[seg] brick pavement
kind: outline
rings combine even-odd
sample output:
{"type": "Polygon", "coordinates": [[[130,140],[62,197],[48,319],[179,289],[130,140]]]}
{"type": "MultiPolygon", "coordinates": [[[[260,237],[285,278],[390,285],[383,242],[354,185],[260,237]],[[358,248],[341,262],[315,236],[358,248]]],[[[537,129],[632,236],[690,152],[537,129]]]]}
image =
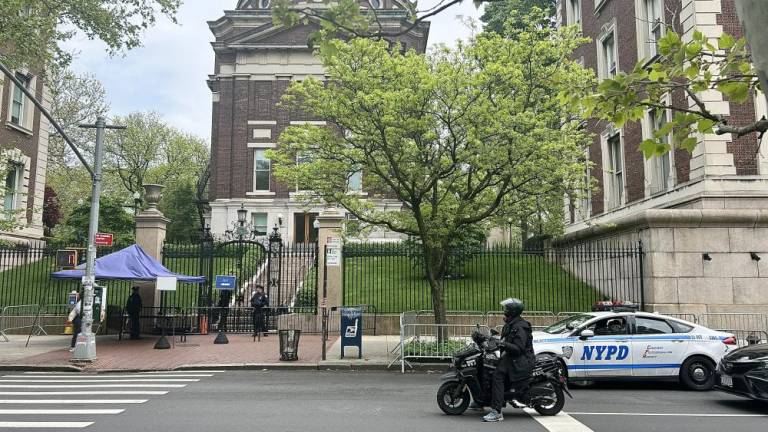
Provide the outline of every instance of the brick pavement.
{"type": "MultiPolygon", "coordinates": [[[[167,370],[186,366],[266,364],[283,363],[316,365],[321,359],[321,341],[319,335],[301,335],[299,350],[299,360],[295,362],[279,362],[279,338],[275,334],[256,342],[248,335],[228,335],[229,345],[214,345],[215,334],[197,336],[188,336],[186,343],[181,343],[177,340],[174,348],[166,350],[158,350],[152,349],[158,337],[147,337],[141,340],[127,340],[119,341],[113,336],[100,337],[97,342],[97,361],[84,365],[85,370],[136,370],[167,370]]],[[[69,361],[71,354],[68,350],[59,348],[45,353],[9,359],[0,359],[0,365],[51,366],[72,365],[69,361]]],[[[332,337],[327,346],[333,346],[336,339],[332,337]]]]}

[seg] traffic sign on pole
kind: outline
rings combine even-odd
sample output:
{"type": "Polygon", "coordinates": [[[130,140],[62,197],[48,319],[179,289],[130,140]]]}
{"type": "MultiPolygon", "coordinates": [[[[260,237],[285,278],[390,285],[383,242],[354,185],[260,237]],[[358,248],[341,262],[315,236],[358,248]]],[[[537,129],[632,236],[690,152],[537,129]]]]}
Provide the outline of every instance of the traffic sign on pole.
{"type": "Polygon", "coordinates": [[[111,247],[113,244],[113,234],[109,233],[96,233],[95,236],[94,241],[96,246],[102,246],[111,247]]]}

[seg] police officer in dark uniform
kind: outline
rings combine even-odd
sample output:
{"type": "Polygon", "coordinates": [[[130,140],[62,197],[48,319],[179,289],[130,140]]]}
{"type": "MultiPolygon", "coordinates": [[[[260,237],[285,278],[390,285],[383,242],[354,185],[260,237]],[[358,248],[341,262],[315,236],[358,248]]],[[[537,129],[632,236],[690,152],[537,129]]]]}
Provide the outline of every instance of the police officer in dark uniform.
{"type": "Polygon", "coordinates": [[[250,301],[252,309],[253,307],[252,317],[254,332],[254,337],[263,332],[264,336],[268,336],[265,324],[265,319],[264,308],[269,305],[269,301],[268,297],[264,292],[264,288],[260,285],[256,285],[254,293],[250,301]]]}
{"type": "Polygon", "coordinates": [[[482,418],[484,422],[497,422],[503,420],[502,409],[505,404],[504,394],[507,382],[511,383],[514,388],[519,391],[525,391],[524,387],[533,370],[535,360],[532,340],[532,328],[530,323],[520,316],[524,310],[524,304],[520,299],[510,298],[500,302],[504,309],[504,318],[505,324],[500,336],[500,346],[503,352],[498,368],[494,373],[492,387],[492,411],[482,418]]]}
{"type": "Polygon", "coordinates": [[[127,300],[125,309],[130,321],[130,339],[135,340],[140,338],[140,314],[143,306],[141,297],[139,293],[139,287],[135,285],[132,289],[132,293],[127,300]]]}

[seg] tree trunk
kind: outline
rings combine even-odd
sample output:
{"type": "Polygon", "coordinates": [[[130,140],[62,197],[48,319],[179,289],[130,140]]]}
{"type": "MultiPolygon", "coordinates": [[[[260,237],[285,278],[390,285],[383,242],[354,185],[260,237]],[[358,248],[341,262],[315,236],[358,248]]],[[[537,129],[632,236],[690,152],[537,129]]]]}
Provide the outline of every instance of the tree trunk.
{"type": "MultiPolygon", "coordinates": [[[[429,283],[432,296],[433,309],[435,324],[444,325],[447,321],[442,280],[444,269],[444,251],[425,247],[424,250],[424,255],[426,275],[429,283]]],[[[441,344],[447,339],[447,333],[444,326],[439,326],[436,336],[438,343],[441,344]]]]}

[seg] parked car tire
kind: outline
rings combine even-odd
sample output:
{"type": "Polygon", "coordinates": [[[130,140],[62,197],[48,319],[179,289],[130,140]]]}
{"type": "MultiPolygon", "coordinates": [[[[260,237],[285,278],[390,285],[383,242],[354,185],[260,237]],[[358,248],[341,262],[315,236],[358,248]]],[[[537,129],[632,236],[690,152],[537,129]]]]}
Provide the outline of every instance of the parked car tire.
{"type": "Polygon", "coordinates": [[[683,384],[691,390],[700,391],[706,391],[712,389],[715,383],[715,365],[710,359],[699,356],[694,356],[686,360],[683,364],[680,371],[680,379],[683,384]]]}

